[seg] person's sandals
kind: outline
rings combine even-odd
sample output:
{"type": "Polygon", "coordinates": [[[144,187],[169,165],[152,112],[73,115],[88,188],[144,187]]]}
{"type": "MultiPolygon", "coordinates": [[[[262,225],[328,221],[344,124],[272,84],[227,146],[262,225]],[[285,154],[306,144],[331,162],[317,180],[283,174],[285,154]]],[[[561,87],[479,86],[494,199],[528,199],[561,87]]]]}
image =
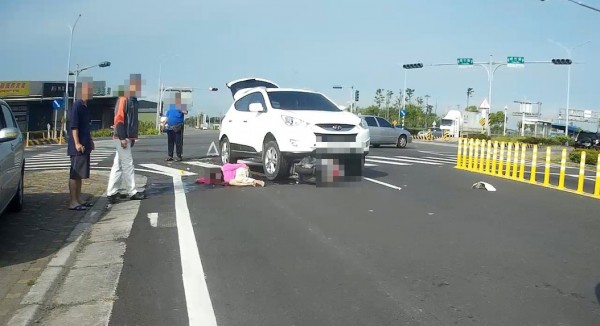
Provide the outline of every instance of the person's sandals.
{"type": "Polygon", "coordinates": [[[173,157],[167,157],[166,161],[173,161],[173,157]]]}
{"type": "Polygon", "coordinates": [[[86,202],[80,205],[80,206],[89,207],[87,208],[92,207],[93,207],[94,204],[90,201],[86,201],[86,202]]]}
{"type": "Polygon", "coordinates": [[[145,194],[138,192],[137,193],[131,196],[130,199],[133,200],[142,200],[146,198],[145,194]]]}
{"type": "Polygon", "coordinates": [[[70,210],[79,211],[83,211],[87,210],[87,207],[83,205],[78,205],[78,206],[70,208],[68,209],[70,210]]]}
{"type": "Polygon", "coordinates": [[[177,157],[176,161],[177,160],[178,161],[182,161],[183,159],[181,156],[177,157]]]}

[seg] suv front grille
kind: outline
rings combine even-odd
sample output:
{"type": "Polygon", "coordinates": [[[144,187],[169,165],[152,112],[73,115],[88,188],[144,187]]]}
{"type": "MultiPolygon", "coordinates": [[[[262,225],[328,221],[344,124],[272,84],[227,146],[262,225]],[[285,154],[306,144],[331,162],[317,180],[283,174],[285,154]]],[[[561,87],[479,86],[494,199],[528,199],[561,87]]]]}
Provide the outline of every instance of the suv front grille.
{"type": "Polygon", "coordinates": [[[340,124],[330,123],[328,124],[317,124],[317,126],[326,130],[330,131],[343,132],[351,130],[356,126],[349,124],[340,124]]]}
{"type": "Polygon", "coordinates": [[[317,142],[356,142],[356,140],[357,134],[321,134],[315,133],[315,134],[317,138],[317,142]]]}

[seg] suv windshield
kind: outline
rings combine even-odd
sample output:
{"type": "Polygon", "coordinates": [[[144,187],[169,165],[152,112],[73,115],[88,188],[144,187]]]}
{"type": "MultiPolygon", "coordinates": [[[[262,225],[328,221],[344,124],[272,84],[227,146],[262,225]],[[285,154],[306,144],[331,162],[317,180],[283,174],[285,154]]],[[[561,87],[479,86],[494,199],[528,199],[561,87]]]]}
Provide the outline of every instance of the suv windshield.
{"type": "Polygon", "coordinates": [[[295,110],[327,111],[341,111],[336,105],[320,94],[316,93],[293,91],[272,91],[268,92],[271,105],[274,109],[295,110]]]}

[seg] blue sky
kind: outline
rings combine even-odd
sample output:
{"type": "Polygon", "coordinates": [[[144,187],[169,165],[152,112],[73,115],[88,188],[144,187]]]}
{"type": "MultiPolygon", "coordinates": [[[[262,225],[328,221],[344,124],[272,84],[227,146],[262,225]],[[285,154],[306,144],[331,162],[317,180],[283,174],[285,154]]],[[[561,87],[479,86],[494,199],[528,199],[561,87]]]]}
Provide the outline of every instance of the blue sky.
{"type": "MultiPolygon", "coordinates": [[[[600,53],[600,14],[564,0],[454,0],[374,0],[370,1],[348,0],[263,1],[131,0],[76,1],[72,0],[5,0],[0,3],[0,27],[3,32],[0,80],[65,80],[69,31],[68,26],[81,13],[73,41],[72,64],[90,65],[105,60],[112,61],[112,67],[85,72],[96,80],[106,80],[113,88],[126,79],[129,73],[141,73],[146,82],[142,95],[154,101],[158,90],[158,75],[160,58],[170,53],[179,54],[163,64],[162,80],[165,84],[200,88],[194,94],[194,108],[214,115],[230,106],[231,96],[224,83],[247,76],[265,77],[287,87],[299,87],[322,91],[342,105],[350,99],[349,91],[331,89],[333,84],[354,85],[360,92],[360,106],[371,105],[377,87],[396,91],[403,87],[403,71],[400,64],[418,62],[428,63],[456,62],[456,57],[471,57],[478,61],[487,61],[492,54],[497,61],[505,61],[507,56],[524,56],[526,61],[567,57],[565,50],[548,40],[552,39],[569,47],[592,41],[573,52],[573,60],[584,63],[572,68],[571,107],[600,111],[600,63],[594,55],[600,53]],[[219,92],[208,92],[207,87],[219,87],[219,92]]],[[[515,100],[540,101],[545,116],[552,117],[566,104],[566,66],[531,65],[521,69],[500,68],[494,77],[493,111],[509,106],[510,110],[518,110],[515,100]]],[[[471,102],[478,104],[487,96],[487,76],[483,68],[427,67],[409,72],[408,87],[416,90],[415,96],[431,95],[430,104],[438,104],[438,114],[466,103],[466,89],[471,86],[476,90],[471,102]]],[[[588,4],[600,7],[600,0],[583,0],[588,4]]]]}

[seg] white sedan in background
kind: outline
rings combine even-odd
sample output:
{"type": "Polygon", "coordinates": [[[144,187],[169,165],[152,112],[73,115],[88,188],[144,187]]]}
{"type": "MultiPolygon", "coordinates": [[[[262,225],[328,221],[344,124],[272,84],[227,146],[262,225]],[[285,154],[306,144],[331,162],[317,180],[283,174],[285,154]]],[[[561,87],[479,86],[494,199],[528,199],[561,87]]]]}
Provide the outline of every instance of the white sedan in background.
{"type": "Polygon", "coordinates": [[[361,115],[362,120],[368,127],[370,134],[370,142],[373,147],[378,147],[381,145],[394,145],[399,148],[404,148],[407,144],[412,142],[412,135],[407,130],[393,126],[389,121],[381,117],[369,115],[361,115]]]}

